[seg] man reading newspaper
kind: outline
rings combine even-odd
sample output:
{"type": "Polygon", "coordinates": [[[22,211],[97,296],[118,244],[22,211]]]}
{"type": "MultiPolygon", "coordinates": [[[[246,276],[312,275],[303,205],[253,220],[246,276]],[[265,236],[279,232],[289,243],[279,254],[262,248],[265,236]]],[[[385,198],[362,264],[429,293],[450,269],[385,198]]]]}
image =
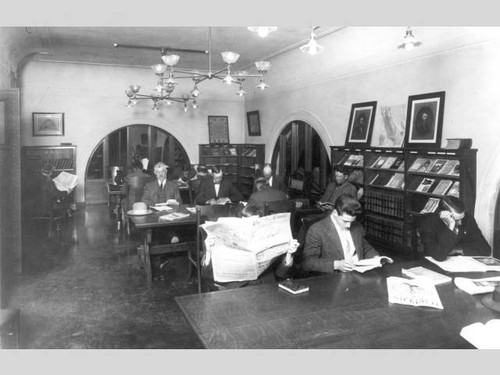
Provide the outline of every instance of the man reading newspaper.
{"type": "Polygon", "coordinates": [[[298,242],[292,238],[290,227],[290,213],[282,213],[263,217],[254,216],[247,218],[221,218],[216,222],[206,222],[202,226],[207,234],[205,242],[206,250],[202,262],[204,278],[212,278],[217,283],[225,288],[235,288],[250,284],[258,284],[264,282],[275,282],[276,278],[281,279],[285,278],[293,263],[293,255],[298,246],[298,242]]]}

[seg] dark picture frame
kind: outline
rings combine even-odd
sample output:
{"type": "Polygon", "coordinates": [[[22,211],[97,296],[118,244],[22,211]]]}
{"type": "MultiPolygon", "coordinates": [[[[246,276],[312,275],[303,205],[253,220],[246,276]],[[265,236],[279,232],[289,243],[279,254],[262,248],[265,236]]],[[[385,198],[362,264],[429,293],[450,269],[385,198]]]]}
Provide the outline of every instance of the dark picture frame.
{"type": "Polygon", "coordinates": [[[229,133],[228,120],[228,116],[208,116],[209,140],[209,144],[229,144],[229,133]]]}
{"type": "Polygon", "coordinates": [[[445,100],[445,91],[409,96],[408,101],[405,140],[405,147],[428,148],[439,148],[441,143],[442,130],[445,100]]]}
{"type": "Polygon", "coordinates": [[[247,120],[248,132],[249,136],[261,136],[260,116],[258,110],[254,111],[251,111],[247,112],[247,120]]]}
{"type": "Polygon", "coordinates": [[[369,146],[372,134],[375,115],[376,113],[377,101],[372,101],[370,102],[356,103],[352,105],[349,120],[349,122],[345,145],[348,146],[365,147],[369,146]]]}
{"type": "Polygon", "coordinates": [[[64,136],[64,113],[40,113],[32,112],[33,120],[33,136],[64,136]]]}

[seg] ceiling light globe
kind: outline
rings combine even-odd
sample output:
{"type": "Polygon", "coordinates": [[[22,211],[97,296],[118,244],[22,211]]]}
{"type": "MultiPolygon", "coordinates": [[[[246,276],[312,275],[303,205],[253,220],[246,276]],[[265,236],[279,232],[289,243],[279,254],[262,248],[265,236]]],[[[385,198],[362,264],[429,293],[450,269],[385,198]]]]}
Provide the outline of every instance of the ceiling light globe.
{"type": "Polygon", "coordinates": [[[176,65],[177,65],[178,62],[180,57],[177,55],[163,55],[161,57],[163,61],[168,67],[172,67],[176,65]]]}
{"type": "Polygon", "coordinates": [[[167,68],[167,66],[163,64],[154,64],[156,65],[152,65],[151,67],[156,75],[161,76],[164,74],[167,68]]]}
{"type": "Polygon", "coordinates": [[[130,91],[131,89],[133,93],[138,93],[140,90],[141,86],[139,85],[132,85],[128,88],[130,88],[130,91]]]}
{"type": "Polygon", "coordinates": [[[264,90],[270,87],[271,86],[267,85],[264,81],[262,81],[259,83],[260,84],[256,86],[257,89],[264,90]]]}
{"type": "Polygon", "coordinates": [[[240,56],[238,53],[233,52],[229,51],[224,51],[226,52],[221,52],[222,58],[225,63],[229,64],[233,64],[237,62],[240,56]]]}
{"type": "Polygon", "coordinates": [[[260,37],[264,38],[268,36],[270,33],[275,31],[279,28],[275,27],[263,26],[250,26],[246,28],[249,30],[249,31],[257,33],[260,37]]]}
{"type": "Polygon", "coordinates": [[[266,72],[270,69],[271,63],[267,61],[258,61],[254,63],[258,71],[265,72],[266,72]]]}
{"type": "Polygon", "coordinates": [[[307,44],[299,48],[302,53],[306,53],[313,56],[317,54],[321,53],[324,51],[324,47],[318,44],[314,38],[311,38],[307,44]]]}

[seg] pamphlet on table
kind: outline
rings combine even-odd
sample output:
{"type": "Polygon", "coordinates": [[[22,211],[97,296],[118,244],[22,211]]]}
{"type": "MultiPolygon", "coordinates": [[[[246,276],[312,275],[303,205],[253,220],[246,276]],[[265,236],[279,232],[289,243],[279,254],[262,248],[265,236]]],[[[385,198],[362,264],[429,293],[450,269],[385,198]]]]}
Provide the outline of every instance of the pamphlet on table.
{"type": "Polygon", "coordinates": [[[429,280],[420,278],[412,280],[398,277],[387,277],[388,300],[390,303],[394,303],[415,306],[419,306],[430,307],[440,309],[444,309],[434,284],[429,280]]]}
{"type": "Polygon", "coordinates": [[[460,277],[456,277],[454,280],[455,285],[460,289],[472,295],[476,294],[480,294],[493,292],[496,286],[500,285],[500,276],[495,277],[477,279],[473,279],[460,277]]]}
{"type": "Polygon", "coordinates": [[[438,261],[431,257],[426,255],[426,259],[434,263],[444,270],[448,272],[477,272],[496,271],[500,271],[500,260],[492,257],[482,256],[450,256],[444,261],[438,261]]]}

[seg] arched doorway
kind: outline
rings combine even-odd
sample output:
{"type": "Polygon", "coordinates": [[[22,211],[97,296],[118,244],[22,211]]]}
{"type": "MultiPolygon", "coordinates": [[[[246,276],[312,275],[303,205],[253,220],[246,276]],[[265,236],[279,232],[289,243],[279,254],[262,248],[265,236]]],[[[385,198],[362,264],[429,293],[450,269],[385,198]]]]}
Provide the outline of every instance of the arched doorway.
{"type": "Polygon", "coordinates": [[[151,170],[156,162],[162,161],[170,167],[168,176],[171,180],[179,177],[183,167],[190,164],[189,158],[184,148],[176,138],[161,128],[149,125],[136,124],[123,127],[107,135],[95,148],[88,162],[85,177],[85,204],[96,204],[108,202],[106,183],[110,177],[110,167],[114,166],[122,169],[125,175],[134,157],[140,155],[149,159],[148,170],[151,170]]]}
{"type": "Polygon", "coordinates": [[[325,147],[320,137],[313,127],[304,121],[292,121],[284,127],[275,145],[271,161],[273,167],[277,173],[286,177],[286,178],[304,175],[308,182],[304,186],[302,194],[308,198],[317,199],[325,189],[328,181],[328,177],[330,170],[330,165],[328,151],[325,147]]]}

